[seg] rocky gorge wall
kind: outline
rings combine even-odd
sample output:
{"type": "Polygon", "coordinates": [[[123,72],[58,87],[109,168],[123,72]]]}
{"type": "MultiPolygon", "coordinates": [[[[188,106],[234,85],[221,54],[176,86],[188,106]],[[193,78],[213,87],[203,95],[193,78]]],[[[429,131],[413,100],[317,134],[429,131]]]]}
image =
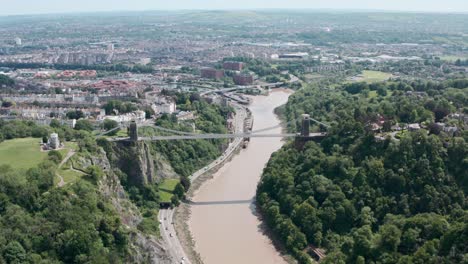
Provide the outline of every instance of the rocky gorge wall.
{"type": "Polygon", "coordinates": [[[177,175],[169,164],[160,154],[152,152],[150,143],[142,142],[123,141],[119,142],[111,142],[103,148],[107,150],[107,156],[112,164],[114,166],[127,175],[127,180],[130,185],[143,186],[149,184],[157,183],[166,178],[172,178],[177,177],[177,175]]]}
{"type": "Polygon", "coordinates": [[[167,264],[172,263],[170,258],[160,240],[155,236],[143,233],[137,229],[143,218],[139,210],[136,205],[132,203],[124,189],[119,178],[115,172],[116,168],[107,157],[115,155],[111,150],[120,150],[120,154],[113,157],[122,165],[127,164],[125,158],[129,157],[128,161],[130,165],[128,169],[132,168],[137,170],[132,174],[136,181],[142,184],[158,180],[154,175],[155,169],[149,149],[143,145],[139,146],[133,145],[119,145],[107,150],[111,152],[106,153],[102,148],[97,154],[87,157],[80,157],[74,161],[78,163],[80,168],[85,169],[90,166],[96,166],[102,169],[104,173],[103,177],[98,180],[98,189],[104,198],[108,199],[118,213],[122,222],[130,230],[129,239],[129,256],[125,263],[156,263],[167,264]]]}

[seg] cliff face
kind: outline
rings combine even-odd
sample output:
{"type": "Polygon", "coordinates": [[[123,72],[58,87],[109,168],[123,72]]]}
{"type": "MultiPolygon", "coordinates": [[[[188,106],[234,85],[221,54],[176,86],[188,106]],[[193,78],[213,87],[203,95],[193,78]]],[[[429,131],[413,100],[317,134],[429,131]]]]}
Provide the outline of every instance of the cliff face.
{"type": "MultiPolygon", "coordinates": [[[[126,225],[130,231],[129,252],[129,259],[126,260],[127,263],[156,263],[167,264],[171,263],[171,259],[167,254],[164,247],[158,239],[154,236],[145,234],[139,231],[137,227],[143,218],[137,207],[129,200],[118,176],[114,173],[113,168],[107,157],[106,152],[101,149],[101,152],[89,158],[80,158],[79,163],[83,169],[91,165],[99,166],[104,171],[104,175],[99,181],[98,185],[100,191],[105,198],[109,199],[113,206],[120,216],[122,223],[126,225]]],[[[148,162],[143,160],[140,162],[148,162]]],[[[151,170],[148,167],[147,171],[151,170]]]]}
{"type": "Polygon", "coordinates": [[[120,142],[110,143],[109,148],[108,155],[111,160],[111,163],[127,175],[129,184],[133,185],[142,186],[160,181],[164,178],[170,178],[176,176],[169,164],[158,154],[153,155],[151,149],[151,143],[122,141],[120,142]]]}

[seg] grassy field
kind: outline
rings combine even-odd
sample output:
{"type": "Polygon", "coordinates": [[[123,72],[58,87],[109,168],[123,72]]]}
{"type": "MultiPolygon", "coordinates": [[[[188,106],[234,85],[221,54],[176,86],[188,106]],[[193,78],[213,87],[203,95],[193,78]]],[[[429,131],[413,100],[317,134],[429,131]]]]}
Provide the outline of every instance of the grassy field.
{"type": "Polygon", "coordinates": [[[73,183],[75,182],[85,174],[83,174],[73,170],[69,169],[70,168],[65,166],[63,167],[57,171],[58,174],[63,177],[65,183],[70,184],[68,183],[73,183]]]}
{"type": "Polygon", "coordinates": [[[465,60],[468,59],[468,56],[440,56],[441,60],[447,61],[454,62],[459,59],[461,60],[465,60]]]}
{"type": "Polygon", "coordinates": [[[384,81],[388,79],[393,75],[388,73],[377,71],[370,71],[366,70],[362,72],[362,81],[368,82],[370,83],[375,82],[379,82],[384,81]]]}
{"type": "Polygon", "coordinates": [[[374,71],[364,70],[362,73],[356,76],[349,78],[348,79],[347,83],[352,82],[365,82],[369,83],[380,82],[387,80],[392,77],[392,74],[378,71],[374,71]]]}
{"type": "Polygon", "coordinates": [[[72,149],[76,151],[78,150],[78,143],[76,142],[65,142],[65,144],[64,142],[65,148],[70,149],[72,149]]]}
{"type": "Polygon", "coordinates": [[[159,193],[160,197],[160,202],[165,203],[170,203],[171,201],[171,197],[172,199],[173,194],[165,191],[161,191],[160,189],[159,193]]]}
{"type": "MultiPolygon", "coordinates": [[[[377,91],[369,91],[368,99],[369,98],[374,98],[378,97],[377,91]]],[[[388,97],[392,96],[393,92],[388,90],[387,91],[387,95],[384,97],[388,97]]]]}
{"type": "Polygon", "coordinates": [[[21,138],[19,139],[7,140],[1,143],[0,144],[0,165],[9,165],[15,169],[28,169],[33,167],[37,165],[47,156],[47,152],[40,152],[40,143],[41,139],[37,138],[21,138]]]}
{"type": "MultiPolygon", "coordinates": [[[[122,137],[128,137],[128,134],[126,129],[121,129],[114,135],[103,135],[103,137],[107,138],[122,137]]],[[[95,134],[98,135],[98,133],[95,134]]]]}
{"type": "Polygon", "coordinates": [[[175,187],[180,181],[177,179],[166,179],[160,184],[159,189],[160,198],[161,202],[171,202],[171,198],[172,198],[175,187]]]}

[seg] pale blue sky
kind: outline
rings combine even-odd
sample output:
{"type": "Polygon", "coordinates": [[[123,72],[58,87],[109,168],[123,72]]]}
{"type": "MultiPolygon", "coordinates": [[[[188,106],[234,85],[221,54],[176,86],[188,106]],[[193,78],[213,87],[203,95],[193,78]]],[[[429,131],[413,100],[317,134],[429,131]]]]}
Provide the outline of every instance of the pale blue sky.
{"type": "Polygon", "coordinates": [[[115,11],[134,10],[169,10],[180,9],[253,9],[276,8],[303,9],[303,8],[320,9],[368,9],[377,10],[410,11],[449,12],[468,12],[468,0],[0,0],[0,15],[28,14],[75,12],[115,11]]]}

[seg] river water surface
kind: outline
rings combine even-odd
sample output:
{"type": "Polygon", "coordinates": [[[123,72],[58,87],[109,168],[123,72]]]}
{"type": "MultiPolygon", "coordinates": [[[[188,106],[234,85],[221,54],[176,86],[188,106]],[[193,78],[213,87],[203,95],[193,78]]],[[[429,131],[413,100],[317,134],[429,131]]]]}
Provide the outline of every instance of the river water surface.
{"type": "MultiPolygon", "coordinates": [[[[272,153],[280,148],[283,143],[281,138],[252,138],[248,148],[243,150],[217,172],[212,180],[205,183],[194,195],[189,224],[195,243],[197,252],[199,252],[205,264],[263,264],[286,263],[274,247],[270,239],[265,235],[260,227],[261,223],[253,211],[256,207],[252,203],[262,172],[272,153]]],[[[267,96],[261,96],[255,97],[250,108],[254,117],[254,130],[275,126],[281,123],[272,111],[277,107],[286,103],[290,93],[285,91],[276,91],[267,96]]],[[[281,133],[281,127],[264,133],[277,134],[281,133]]]]}

